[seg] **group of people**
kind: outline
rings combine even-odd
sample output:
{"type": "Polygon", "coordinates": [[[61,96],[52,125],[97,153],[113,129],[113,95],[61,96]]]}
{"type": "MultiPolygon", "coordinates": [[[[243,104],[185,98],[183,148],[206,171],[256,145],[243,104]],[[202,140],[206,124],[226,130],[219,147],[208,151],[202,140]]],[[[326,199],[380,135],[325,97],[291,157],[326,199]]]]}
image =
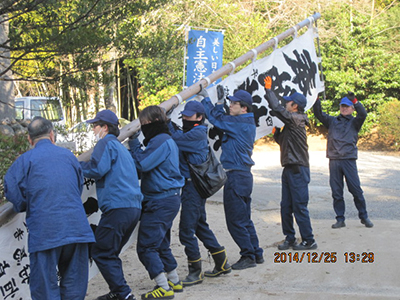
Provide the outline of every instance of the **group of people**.
{"type": "MultiPolygon", "coordinates": [[[[222,86],[217,86],[217,103],[213,104],[206,90],[201,88],[196,100],[188,101],[182,112],[182,129],[172,123],[164,109],[151,105],[140,112],[139,119],[144,139],[141,144],[136,133],[129,138],[129,150],[117,139],[119,132],[117,115],[109,110],[99,111],[91,121],[97,141],[89,161],[80,163],[69,150],[56,147],[52,122],[37,116],[28,127],[29,141],[34,148],[20,156],[9,169],[5,177],[5,194],[17,212],[26,211],[27,226],[29,230],[30,276],[31,296],[33,300],[84,299],[87,288],[89,255],[93,258],[111,291],[96,300],[136,299],[124,277],[122,262],[118,255],[138,225],[137,252],[139,259],[156,285],[154,289],[142,295],[141,299],[171,299],[185,287],[203,282],[204,276],[212,278],[232,271],[255,267],[264,262],[263,252],[251,216],[251,198],[253,183],[251,168],[254,164],[252,156],[256,133],[252,97],[247,91],[237,90],[233,96],[226,96],[222,86]],[[205,161],[210,150],[205,119],[223,132],[220,160],[227,174],[227,180],[223,189],[223,204],[228,231],[240,250],[240,259],[230,266],[225,247],[219,243],[206,220],[205,200],[197,191],[191,177],[188,164],[199,164],[205,161]],[[94,233],[90,227],[81,200],[83,177],[95,179],[98,204],[102,214],[94,233]],[[170,248],[172,223],[180,210],[179,238],[188,260],[188,275],[181,280],[177,271],[178,264],[170,248]],[[203,272],[198,239],[212,256],[215,264],[212,270],[203,272]],[[230,102],[228,114],[225,110],[226,99],[230,102]]],[[[308,186],[310,175],[306,127],[308,120],[304,112],[307,102],[305,96],[297,92],[284,98],[285,106],[280,105],[272,89],[272,80],[268,76],[265,80],[266,98],[272,111],[284,124],[283,128],[276,128],[274,136],[281,149],[281,162],[283,167],[281,213],[284,242],[277,247],[281,250],[309,250],[318,248],[313,233],[308,210],[308,186]],[[296,242],[293,215],[300,229],[301,243],[296,242]]],[[[315,101],[314,114],[329,129],[327,154],[330,160],[330,181],[337,221],[331,228],[345,227],[343,189],[343,176],[358,208],[361,222],[368,227],[374,226],[369,219],[356,167],[357,151],[357,135],[366,117],[365,109],[352,94],[342,99],[338,118],[322,113],[320,102],[315,101]],[[355,108],[358,117],[351,116],[355,108]]]]}

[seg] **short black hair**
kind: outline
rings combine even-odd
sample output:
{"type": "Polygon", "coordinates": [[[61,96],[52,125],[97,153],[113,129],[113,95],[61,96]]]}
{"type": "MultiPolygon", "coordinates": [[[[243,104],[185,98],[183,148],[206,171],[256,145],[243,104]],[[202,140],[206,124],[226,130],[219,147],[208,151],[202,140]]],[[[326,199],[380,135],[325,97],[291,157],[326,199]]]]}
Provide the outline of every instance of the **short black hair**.
{"type": "Polygon", "coordinates": [[[239,101],[241,107],[247,107],[247,111],[248,113],[253,112],[253,110],[252,106],[251,106],[245,102],[243,101],[239,101]]]}
{"type": "Polygon", "coordinates": [[[304,113],[305,112],[304,108],[299,105],[293,101],[291,105],[291,106],[295,106],[293,105],[297,104],[297,111],[300,113],[304,113]]]}
{"type": "Polygon", "coordinates": [[[98,125],[102,127],[105,125],[109,126],[108,127],[108,133],[111,134],[115,135],[117,137],[119,136],[120,132],[118,125],[109,123],[104,121],[100,121],[93,123],[93,127],[97,126],[98,125]]]}
{"type": "Polygon", "coordinates": [[[38,116],[36,116],[28,126],[28,133],[31,140],[33,141],[41,137],[45,136],[49,136],[51,131],[53,131],[53,124],[48,120],[42,117],[38,116]]]}
{"type": "Polygon", "coordinates": [[[205,119],[205,113],[198,113],[197,111],[196,116],[196,118],[199,118],[201,116],[202,117],[202,121],[206,120],[205,119]]]}

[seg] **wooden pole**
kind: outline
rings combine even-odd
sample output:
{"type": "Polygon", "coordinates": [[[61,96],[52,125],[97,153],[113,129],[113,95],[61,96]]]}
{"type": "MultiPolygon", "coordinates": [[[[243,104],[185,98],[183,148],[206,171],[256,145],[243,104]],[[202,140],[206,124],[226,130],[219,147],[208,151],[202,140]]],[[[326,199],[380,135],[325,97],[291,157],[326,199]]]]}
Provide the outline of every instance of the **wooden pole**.
{"type": "MultiPolygon", "coordinates": [[[[236,67],[241,65],[251,59],[256,59],[257,55],[265,51],[269,48],[275,46],[275,44],[294,34],[297,34],[298,30],[308,25],[310,25],[316,20],[322,16],[318,13],[314,13],[312,16],[304,20],[277,36],[262,44],[256,48],[249,51],[245,54],[233,61],[227,64],[206,77],[207,79],[203,78],[178,94],[163,102],[159,106],[164,108],[167,111],[181,102],[197,94],[200,90],[200,84],[205,88],[210,84],[225,75],[227,75],[234,71],[234,66],[236,67]]],[[[118,138],[121,142],[136,132],[140,129],[140,124],[138,118],[129,124],[123,127],[118,138]]],[[[88,161],[92,152],[92,148],[78,157],[78,160],[83,161],[88,161]]]]}

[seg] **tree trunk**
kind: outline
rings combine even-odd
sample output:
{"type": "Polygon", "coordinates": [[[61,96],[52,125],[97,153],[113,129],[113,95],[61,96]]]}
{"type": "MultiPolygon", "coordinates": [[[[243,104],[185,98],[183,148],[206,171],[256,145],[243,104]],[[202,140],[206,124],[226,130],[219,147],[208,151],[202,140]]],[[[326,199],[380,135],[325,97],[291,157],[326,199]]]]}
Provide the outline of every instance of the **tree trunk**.
{"type": "MultiPolygon", "coordinates": [[[[6,118],[15,118],[14,97],[14,86],[12,81],[5,81],[12,79],[12,75],[11,71],[9,71],[0,77],[0,121],[6,118]]],[[[1,47],[0,48],[0,73],[10,65],[10,55],[9,51],[1,47]]],[[[0,15],[0,45],[8,39],[9,27],[8,21],[4,21],[4,17],[0,15]]]]}

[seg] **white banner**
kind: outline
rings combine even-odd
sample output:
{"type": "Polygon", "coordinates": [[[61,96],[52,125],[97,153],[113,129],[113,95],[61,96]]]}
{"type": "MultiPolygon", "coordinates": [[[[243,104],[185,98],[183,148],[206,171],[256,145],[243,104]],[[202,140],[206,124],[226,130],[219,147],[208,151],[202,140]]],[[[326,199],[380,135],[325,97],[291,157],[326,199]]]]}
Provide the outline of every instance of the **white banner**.
{"type": "MultiPolygon", "coordinates": [[[[244,69],[235,74],[229,76],[219,84],[224,87],[227,95],[233,95],[236,90],[241,89],[245,90],[251,94],[253,99],[253,110],[255,117],[257,127],[256,140],[271,133],[274,126],[282,126],[281,121],[270,115],[270,110],[267,102],[265,98],[264,79],[267,76],[271,76],[273,81],[272,88],[277,96],[282,99],[282,96],[287,96],[296,91],[306,96],[307,100],[307,104],[306,109],[311,108],[319,93],[324,90],[324,86],[320,79],[318,68],[318,58],[315,50],[314,39],[314,31],[312,25],[306,33],[296,38],[289,44],[281,48],[275,49],[272,54],[264,58],[254,61],[244,69]]],[[[222,133],[210,125],[209,128],[209,139],[215,151],[219,151],[221,142],[222,133]]],[[[183,110],[185,103],[181,103],[174,111],[171,116],[173,122],[181,126],[180,112],[183,110]]],[[[217,101],[216,85],[207,89],[213,104],[217,101]]],[[[226,103],[226,109],[230,105],[226,103]]]]}

